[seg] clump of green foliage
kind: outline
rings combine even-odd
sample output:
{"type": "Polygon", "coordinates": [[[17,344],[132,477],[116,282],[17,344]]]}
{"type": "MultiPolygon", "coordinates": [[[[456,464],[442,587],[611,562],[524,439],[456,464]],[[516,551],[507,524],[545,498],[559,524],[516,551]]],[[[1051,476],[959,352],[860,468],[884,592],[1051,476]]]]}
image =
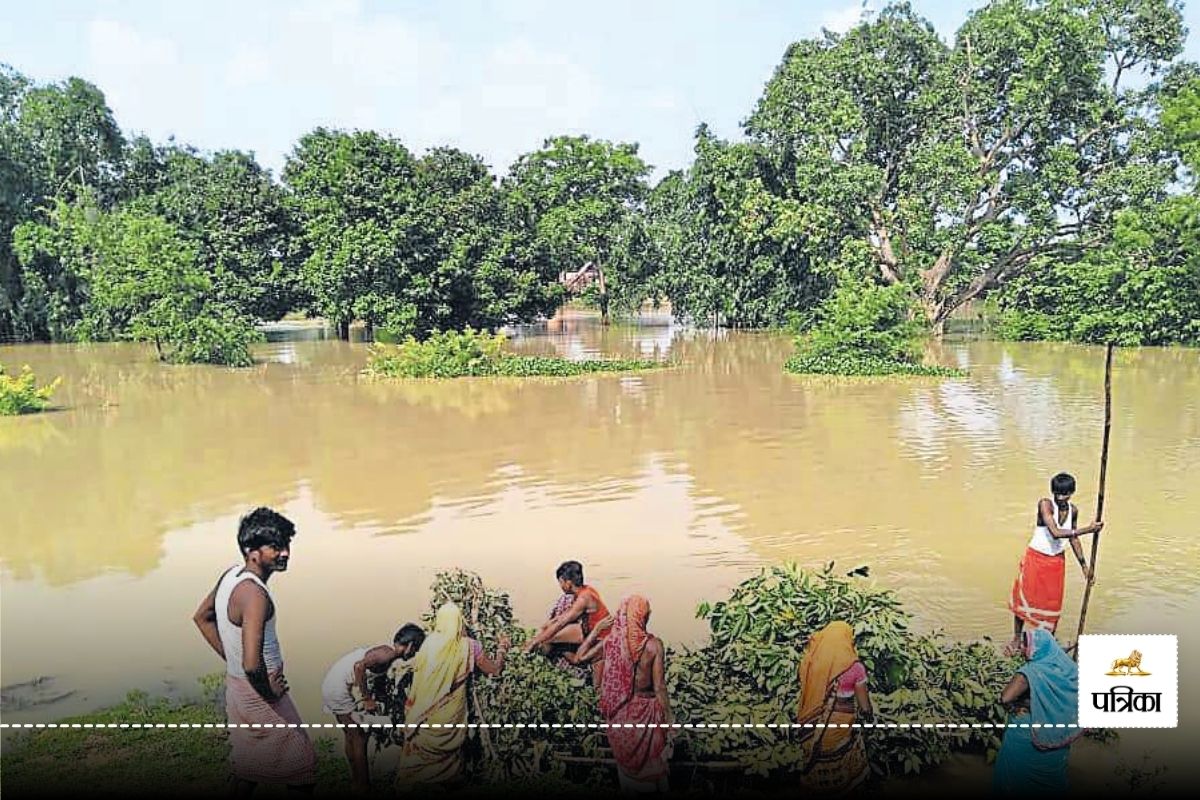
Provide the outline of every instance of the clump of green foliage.
{"type": "MultiPolygon", "coordinates": [[[[698,615],[709,621],[711,640],[703,648],[674,655],[667,668],[672,704],[680,721],[789,723],[795,720],[799,695],[798,668],[803,650],[811,634],[835,620],[849,621],[856,633],[856,649],[869,675],[869,686],[879,722],[1003,722],[998,696],[1016,665],[1001,657],[989,643],[955,643],[938,634],[918,635],[909,630],[911,618],[893,592],[874,588],[859,579],[834,574],[832,564],[819,572],[804,571],[792,564],[772,567],[738,585],[727,600],[699,606],[698,615]]],[[[880,728],[865,732],[869,758],[877,775],[893,776],[920,772],[943,761],[953,751],[991,752],[999,748],[999,734],[991,728],[952,729],[880,728]]],[[[793,731],[783,729],[724,729],[686,740],[687,751],[700,758],[734,758],[751,774],[766,775],[802,768],[802,754],[793,731]]]]}
{"type": "Polygon", "coordinates": [[[791,373],[853,376],[914,375],[955,377],[964,375],[962,370],[921,363],[922,326],[916,319],[910,294],[904,285],[882,286],[872,282],[843,279],[796,337],[796,353],[786,362],[785,369],[791,373]]]}
{"type": "Polygon", "coordinates": [[[23,264],[33,264],[44,258],[55,258],[68,265],[87,298],[78,318],[66,332],[72,338],[89,341],[126,340],[152,342],[161,360],[173,363],[207,363],[247,367],[252,361],[248,345],[263,338],[253,325],[253,319],[216,295],[220,274],[215,279],[198,260],[198,251],[172,223],[137,209],[105,212],[86,200],[71,205],[60,199],[48,213],[47,223],[25,222],[14,231],[14,247],[23,264]]]}
{"type": "MultiPolygon", "coordinates": [[[[463,612],[470,636],[481,642],[485,652],[494,655],[501,636],[508,636],[513,645],[501,678],[473,677],[469,689],[469,723],[523,722],[531,727],[473,728],[468,731],[467,768],[470,775],[492,784],[509,784],[535,778],[542,780],[548,775],[562,777],[565,769],[551,757],[555,751],[594,753],[604,741],[603,732],[570,728],[534,727],[539,724],[596,723],[598,699],[594,690],[582,679],[554,667],[545,657],[520,653],[520,646],[528,639],[529,632],[515,624],[509,594],[486,587],[478,575],[458,569],[436,574],[432,585],[430,607],[423,620],[428,628],[438,607],[448,601],[456,603],[463,612]]],[[[402,742],[403,728],[393,730],[376,729],[372,732],[378,748],[402,742]]],[[[398,725],[404,722],[403,709],[392,684],[383,696],[392,698],[385,711],[398,725]]]]}
{"type": "Polygon", "coordinates": [[[17,415],[44,411],[49,407],[51,396],[62,380],[56,379],[48,385],[39,387],[36,383],[36,378],[29,366],[23,366],[20,376],[12,376],[5,373],[4,367],[0,363],[0,415],[17,415]]]}
{"type": "Polygon", "coordinates": [[[451,330],[435,333],[421,341],[412,336],[397,345],[377,344],[371,347],[366,373],[374,377],[401,378],[447,378],[473,376],[529,377],[536,376],[566,377],[599,372],[630,371],[650,369],[663,366],[657,361],[625,359],[575,361],[556,357],[522,356],[505,352],[503,334],[492,334],[468,328],[462,331],[451,330]]]}

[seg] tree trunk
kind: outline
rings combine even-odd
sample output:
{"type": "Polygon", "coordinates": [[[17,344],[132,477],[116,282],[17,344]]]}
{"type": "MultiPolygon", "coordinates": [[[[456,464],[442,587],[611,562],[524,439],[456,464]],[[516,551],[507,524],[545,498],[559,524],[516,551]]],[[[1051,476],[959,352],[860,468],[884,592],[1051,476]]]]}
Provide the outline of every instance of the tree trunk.
{"type": "Polygon", "coordinates": [[[939,337],[943,335],[945,330],[945,322],[954,308],[948,306],[945,300],[923,294],[918,299],[924,321],[932,334],[939,337]]]}
{"type": "Polygon", "coordinates": [[[596,268],[598,275],[599,301],[601,310],[601,319],[602,325],[608,326],[609,322],[609,297],[607,292],[603,268],[597,263],[596,268]]]}
{"type": "Polygon", "coordinates": [[[366,342],[374,342],[374,333],[375,327],[372,321],[369,320],[365,322],[365,331],[364,336],[366,342]]]}
{"type": "Polygon", "coordinates": [[[337,320],[335,324],[338,338],[343,341],[349,341],[350,320],[337,320]]]}

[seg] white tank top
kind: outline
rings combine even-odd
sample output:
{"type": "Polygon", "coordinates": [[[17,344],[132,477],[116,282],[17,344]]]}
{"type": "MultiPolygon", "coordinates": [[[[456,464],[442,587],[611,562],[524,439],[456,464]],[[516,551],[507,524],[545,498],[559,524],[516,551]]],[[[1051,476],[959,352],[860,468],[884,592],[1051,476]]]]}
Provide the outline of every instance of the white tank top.
{"type": "MultiPolygon", "coordinates": [[[[1046,526],[1042,524],[1037,524],[1029,543],[1029,547],[1040,553],[1051,556],[1056,556],[1063,552],[1067,539],[1054,537],[1046,526]]],[[[1069,505],[1065,522],[1058,522],[1059,510],[1052,500],[1053,511],[1058,528],[1064,531],[1073,531],[1072,520],[1074,509],[1069,505]]],[[[1041,522],[1040,503],[1038,521],[1041,522]]]]}
{"type": "MultiPolygon", "coordinates": [[[[225,655],[227,674],[242,678],[246,676],[243,666],[242,627],[229,621],[229,601],[234,590],[242,581],[249,580],[260,586],[270,599],[270,593],[263,581],[249,571],[242,572],[243,565],[235,565],[224,574],[218,584],[214,602],[219,636],[225,655]]],[[[269,674],[282,668],[282,656],[275,625],[277,614],[273,613],[265,622],[263,644],[263,658],[269,674]]]]}
{"type": "MultiPolygon", "coordinates": [[[[327,684],[331,686],[335,684],[347,687],[355,685],[354,664],[363,659],[370,648],[360,647],[348,653],[336,662],[330,669],[323,682],[323,686],[327,684]]],[[[368,669],[369,674],[379,674],[368,669]]]]}

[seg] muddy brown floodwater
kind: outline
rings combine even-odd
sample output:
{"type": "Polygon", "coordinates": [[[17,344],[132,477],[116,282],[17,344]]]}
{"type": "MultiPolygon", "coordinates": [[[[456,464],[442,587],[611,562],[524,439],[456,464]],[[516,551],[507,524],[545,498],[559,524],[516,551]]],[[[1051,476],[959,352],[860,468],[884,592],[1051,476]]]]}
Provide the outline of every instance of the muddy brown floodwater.
{"type": "MultiPolygon", "coordinates": [[[[966,380],[838,380],[799,378],[781,372],[791,342],[774,334],[691,331],[657,318],[604,330],[588,316],[572,315],[520,333],[513,346],[524,352],[671,358],[679,367],[658,372],[565,379],[372,382],[360,377],[366,348],[334,341],[282,341],[262,345],[250,370],[161,366],[138,344],[0,346],[0,362],[13,369],[27,362],[43,379],[62,376],[58,412],[0,420],[0,673],[5,686],[53,675],[57,702],[5,708],[5,722],[48,721],[116,701],[130,689],[190,692],[197,676],[220,667],[189,621],[198,601],[238,555],[234,539],[237,517],[258,503],[278,507],[299,525],[290,570],[272,579],[289,679],[304,718],[322,722],[319,682],[327,666],[354,645],[386,640],[400,623],[420,616],[434,572],[459,565],[510,591],[519,617],[533,625],[556,599],[555,565],[577,558],[611,605],[633,589],[651,597],[655,629],[669,641],[697,641],[705,633],[693,610],[768,562],[871,567],[871,580],[896,589],[923,628],[941,627],[958,638],[1005,637],[1011,629],[1005,599],[1050,474],[1065,468],[1079,478],[1081,517],[1093,514],[1102,410],[1102,349],[1072,345],[950,340],[934,347],[933,358],[971,370],[966,380]]],[[[1194,632],[1200,601],[1200,350],[1144,348],[1117,351],[1106,531],[1089,625],[1094,632],[1180,633],[1182,677],[1200,657],[1194,632]]],[[[1132,761],[1179,740],[1161,732],[1129,734],[1121,747],[1132,761]]],[[[1079,571],[1069,568],[1065,627],[1074,631],[1081,588],[1079,571]]],[[[1180,723],[1195,719],[1198,693],[1184,691],[1180,723]]]]}

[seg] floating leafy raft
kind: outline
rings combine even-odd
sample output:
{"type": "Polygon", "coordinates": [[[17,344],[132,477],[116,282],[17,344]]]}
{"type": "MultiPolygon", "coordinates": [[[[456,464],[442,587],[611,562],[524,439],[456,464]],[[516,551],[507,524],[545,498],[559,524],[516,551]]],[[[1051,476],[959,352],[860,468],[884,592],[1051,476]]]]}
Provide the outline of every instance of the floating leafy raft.
{"type": "Polygon", "coordinates": [[[527,377],[539,376],[565,377],[602,372],[623,372],[653,369],[665,366],[662,362],[639,359],[605,359],[573,360],[555,357],[523,356],[505,352],[503,348],[505,337],[501,334],[491,335],[468,328],[463,331],[450,330],[436,333],[422,341],[411,337],[398,344],[375,344],[369,349],[367,376],[385,378],[448,378],[474,376],[527,377]]]}
{"type": "MultiPolygon", "coordinates": [[[[833,620],[844,619],[854,626],[859,655],[870,675],[869,684],[879,723],[995,723],[1004,721],[997,697],[1017,665],[1001,656],[990,643],[958,643],[937,634],[916,634],[909,629],[910,618],[893,592],[872,587],[863,580],[834,574],[832,564],[817,573],[786,565],[768,568],[739,585],[725,601],[701,604],[696,614],[709,622],[710,641],[697,649],[669,649],[666,674],[673,711],[679,723],[789,723],[794,721],[799,691],[797,673],[802,650],[811,634],[833,620]]],[[[564,771],[562,756],[582,761],[601,755],[607,744],[603,730],[544,727],[540,724],[601,722],[594,690],[540,656],[523,655],[518,648],[530,633],[514,625],[509,595],[486,587],[476,574],[458,570],[437,574],[432,587],[431,611],[448,599],[460,604],[473,634],[492,653],[499,635],[508,634],[515,643],[502,677],[477,679],[472,686],[471,722],[532,723],[534,727],[474,729],[470,732],[468,768],[480,780],[503,783],[564,771]]],[[[735,762],[747,780],[781,778],[803,766],[798,731],[788,728],[713,728],[682,731],[676,743],[674,760],[702,764],[735,762]]],[[[880,728],[865,731],[869,757],[877,775],[892,776],[917,773],[940,763],[955,750],[990,754],[999,747],[999,733],[993,728],[880,728]]],[[[390,734],[377,731],[379,745],[392,743],[390,734]]],[[[397,707],[393,719],[403,721],[397,707]]]]}
{"type": "Polygon", "coordinates": [[[966,377],[968,373],[962,369],[937,365],[931,365],[881,357],[876,355],[848,352],[841,353],[824,353],[814,354],[806,353],[794,355],[785,363],[785,371],[795,374],[843,376],[891,376],[966,377]]]}

